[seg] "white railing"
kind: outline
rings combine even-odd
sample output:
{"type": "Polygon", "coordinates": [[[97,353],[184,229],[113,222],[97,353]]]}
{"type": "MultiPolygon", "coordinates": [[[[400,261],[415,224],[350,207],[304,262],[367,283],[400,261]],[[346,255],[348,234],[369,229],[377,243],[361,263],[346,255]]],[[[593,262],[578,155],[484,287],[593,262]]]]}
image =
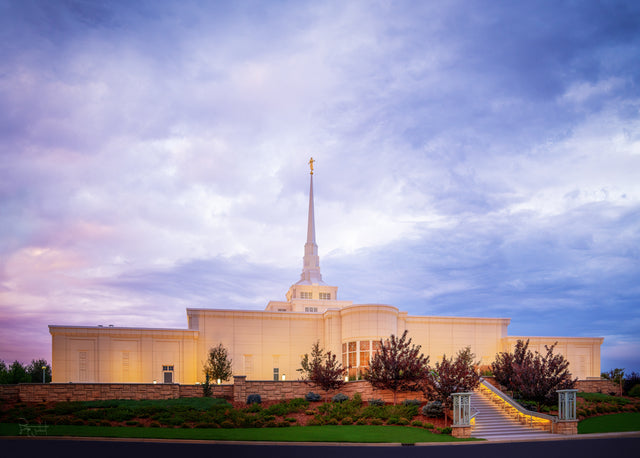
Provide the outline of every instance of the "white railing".
{"type": "Polygon", "coordinates": [[[505,412],[521,423],[529,426],[545,430],[551,432],[553,429],[553,423],[557,422],[557,417],[537,412],[531,411],[523,407],[512,398],[481,378],[479,389],[483,391],[496,404],[500,405],[505,412]]]}

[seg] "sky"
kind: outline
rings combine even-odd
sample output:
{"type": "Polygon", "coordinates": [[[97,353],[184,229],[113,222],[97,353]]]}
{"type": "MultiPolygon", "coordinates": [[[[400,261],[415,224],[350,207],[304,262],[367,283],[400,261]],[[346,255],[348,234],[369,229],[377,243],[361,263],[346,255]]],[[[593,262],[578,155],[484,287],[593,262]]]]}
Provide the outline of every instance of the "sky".
{"type": "Polygon", "coordinates": [[[316,233],[324,281],[339,287],[338,299],[393,305],[412,315],[510,317],[509,335],[603,337],[602,371],[618,367],[640,371],[640,2],[630,1],[178,1],[0,0],[0,360],[52,359],[49,324],[187,328],[185,307],[263,310],[269,300],[283,300],[288,287],[299,279],[306,233],[310,156],[316,160],[314,179],[316,233]]]}

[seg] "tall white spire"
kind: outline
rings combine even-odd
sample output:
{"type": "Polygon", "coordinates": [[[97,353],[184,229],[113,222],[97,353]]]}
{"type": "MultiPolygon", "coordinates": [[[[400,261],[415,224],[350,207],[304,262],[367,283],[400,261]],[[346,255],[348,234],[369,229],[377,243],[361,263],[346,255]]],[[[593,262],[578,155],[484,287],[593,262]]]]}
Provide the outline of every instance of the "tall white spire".
{"type": "Polygon", "coordinates": [[[303,269],[300,281],[296,284],[319,284],[324,285],[320,271],[318,249],[315,238],[314,198],[313,197],[313,165],[315,161],[311,158],[309,162],[310,168],[310,182],[309,201],[308,220],[307,239],[305,246],[303,261],[303,269]]]}

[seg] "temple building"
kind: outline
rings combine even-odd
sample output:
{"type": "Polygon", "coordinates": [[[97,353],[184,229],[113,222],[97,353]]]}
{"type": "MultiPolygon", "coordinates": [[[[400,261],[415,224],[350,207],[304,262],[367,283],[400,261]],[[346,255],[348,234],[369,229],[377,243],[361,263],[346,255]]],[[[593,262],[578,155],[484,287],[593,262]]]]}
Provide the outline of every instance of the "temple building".
{"type": "Polygon", "coordinates": [[[161,329],[116,327],[51,325],[53,382],[156,383],[191,384],[204,381],[203,366],[210,348],[221,343],[229,350],[234,375],[245,375],[250,380],[297,380],[301,357],[318,341],[321,347],[340,356],[351,378],[358,378],[364,372],[382,339],[408,331],[409,336],[433,362],[445,355],[452,356],[468,345],[482,365],[489,365],[498,352],[510,350],[518,339],[530,339],[530,349],[543,352],[545,345],[557,344],[555,351],[568,358],[573,376],[582,379],[600,378],[600,348],[604,338],[570,337],[533,337],[508,335],[509,318],[412,316],[392,305],[380,304],[355,304],[351,301],[338,299],[338,287],[324,283],[321,273],[315,234],[313,183],[313,159],[311,162],[307,239],[304,248],[303,267],[300,279],[289,288],[284,301],[270,301],[264,311],[187,308],[188,329],[161,329]]]}

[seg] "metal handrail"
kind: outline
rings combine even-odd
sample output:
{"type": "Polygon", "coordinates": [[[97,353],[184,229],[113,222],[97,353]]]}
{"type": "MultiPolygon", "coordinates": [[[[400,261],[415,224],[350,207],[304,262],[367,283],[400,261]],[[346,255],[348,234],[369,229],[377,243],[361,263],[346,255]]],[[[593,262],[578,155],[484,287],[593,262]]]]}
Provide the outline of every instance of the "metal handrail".
{"type": "Polygon", "coordinates": [[[481,377],[480,382],[483,386],[491,391],[507,403],[513,408],[523,414],[532,417],[536,417],[545,420],[553,422],[557,422],[557,417],[538,412],[528,410],[523,407],[512,398],[495,387],[482,378],[481,377]]]}

